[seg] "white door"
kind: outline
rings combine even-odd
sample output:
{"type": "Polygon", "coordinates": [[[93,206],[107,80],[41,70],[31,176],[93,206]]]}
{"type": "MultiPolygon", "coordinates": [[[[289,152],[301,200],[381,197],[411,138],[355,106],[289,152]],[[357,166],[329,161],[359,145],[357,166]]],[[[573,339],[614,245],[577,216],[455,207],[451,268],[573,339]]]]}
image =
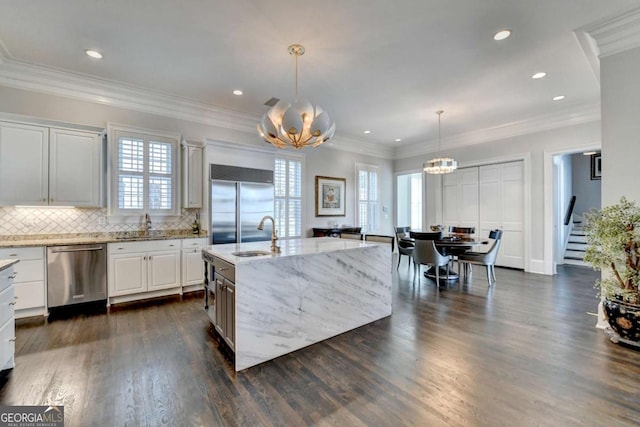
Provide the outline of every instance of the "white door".
{"type": "Polygon", "coordinates": [[[479,167],[479,214],[480,224],[478,236],[486,238],[492,229],[503,229],[502,241],[497,260],[497,265],[516,268],[524,268],[524,212],[523,161],[483,166],[479,167]]]}
{"type": "Polygon", "coordinates": [[[147,262],[145,253],[130,253],[128,254],[111,255],[109,258],[109,273],[108,277],[109,287],[109,297],[138,293],[147,291],[147,262]]]}
{"type": "Polygon", "coordinates": [[[462,209],[461,202],[461,185],[462,173],[459,169],[452,173],[443,175],[442,179],[443,193],[443,218],[442,225],[444,225],[446,230],[448,226],[457,226],[460,222],[460,214],[462,209]]]}
{"type": "Polygon", "coordinates": [[[478,221],[479,213],[479,172],[478,167],[460,169],[460,215],[459,224],[450,224],[452,225],[464,227],[471,227],[475,228],[477,236],[479,225],[478,221]]]}
{"type": "Polygon", "coordinates": [[[50,166],[49,197],[51,206],[101,207],[101,166],[102,140],[99,134],[51,128],[49,156],[50,166]]]}
{"type": "Polygon", "coordinates": [[[180,286],[180,251],[160,251],[148,253],[149,265],[149,291],[172,288],[180,286]]]}
{"type": "Polygon", "coordinates": [[[49,129],[45,127],[0,122],[0,204],[7,205],[48,205],[48,157],[49,129]]]}
{"type": "Polygon", "coordinates": [[[195,249],[182,250],[182,286],[196,285],[204,283],[204,264],[201,253],[201,249],[195,247],[195,249]]]}

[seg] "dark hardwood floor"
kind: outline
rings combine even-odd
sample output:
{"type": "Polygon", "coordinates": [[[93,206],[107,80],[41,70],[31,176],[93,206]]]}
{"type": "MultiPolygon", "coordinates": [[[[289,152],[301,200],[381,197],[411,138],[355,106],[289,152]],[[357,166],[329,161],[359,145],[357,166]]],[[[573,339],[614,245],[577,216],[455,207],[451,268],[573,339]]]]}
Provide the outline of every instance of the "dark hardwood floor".
{"type": "Polygon", "coordinates": [[[394,315],[385,319],[236,374],[222,354],[198,297],[172,298],[114,308],[109,313],[66,316],[45,323],[41,318],[17,321],[16,368],[0,381],[0,405],[65,405],[66,426],[193,425],[302,426],[306,425],[371,426],[629,426],[640,424],[640,351],[611,343],[595,325],[596,300],[592,286],[597,274],[586,267],[564,267],[555,278],[496,268],[497,285],[488,289],[483,268],[477,267],[471,283],[449,285],[438,290],[433,282],[423,277],[414,285],[405,259],[394,277],[394,315]]]}

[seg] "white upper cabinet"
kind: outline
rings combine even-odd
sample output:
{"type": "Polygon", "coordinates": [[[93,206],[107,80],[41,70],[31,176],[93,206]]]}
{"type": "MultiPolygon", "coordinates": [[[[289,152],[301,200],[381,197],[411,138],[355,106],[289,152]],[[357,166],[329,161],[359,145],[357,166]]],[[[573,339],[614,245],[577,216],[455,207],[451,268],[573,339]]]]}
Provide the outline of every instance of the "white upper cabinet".
{"type": "Polygon", "coordinates": [[[99,133],[79,130],[72,130],[43,126],[5,122],[0,122],[0,205],[64,206],[97,207],[102,206],[102,159],[103,147],[102,137],[99,133]]]}
{"type": "Polygon", "coordinates": [[[202,208],[203,204],[203,148],[189,143],[183,143],[182,147],[183,163],[182,161],[183,171],[182,175],[183,183],[183,208],[202,208]]]}
{"type": "Polygon", "coordinates": [[[49,128],[38,126],[0,122],[0,205],[48,205],[48,158],[49,128]]]}
{"type": "Polygon", "coordinates": [[[49,201],[50,205],[85,207],[96,207],[102,205],[101,188],[101,168],[102,140],[101,135],[84,132],[51,128],[50,133],[49,160],[49,201]]]}

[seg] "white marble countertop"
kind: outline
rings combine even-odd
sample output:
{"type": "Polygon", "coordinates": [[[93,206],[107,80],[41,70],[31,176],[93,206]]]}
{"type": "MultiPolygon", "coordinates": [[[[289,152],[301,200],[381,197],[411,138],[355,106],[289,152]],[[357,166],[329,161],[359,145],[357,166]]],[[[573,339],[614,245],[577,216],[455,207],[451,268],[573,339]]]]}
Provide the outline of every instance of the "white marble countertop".
{"type": "Polygon", "coordinates": [[[19,262],[19,260],[15,259],[8,260],[4,260],[0,259],[0,271],[4,270],[9,267],[19,262]]]}
{"type": "Polygon", "coordinates": [[[233,264],[248,263],[272,258],[296,256],[310,254],[339,251],[383,244],[375,242],[367,242],[349,239],[344,239],[329,237],[322,237],[318,238],[306,238],[287,240],[280,240],[276,243],[281,247],[281,253],[270,253],[270,241],[213,245],[208,246],[202,250],[210,254],[218,257],[233,264]],[[269,255],[264,255],[249,257],[236,256],[232,253],[244,251],[262,251],[269,252],[269,255]]]}

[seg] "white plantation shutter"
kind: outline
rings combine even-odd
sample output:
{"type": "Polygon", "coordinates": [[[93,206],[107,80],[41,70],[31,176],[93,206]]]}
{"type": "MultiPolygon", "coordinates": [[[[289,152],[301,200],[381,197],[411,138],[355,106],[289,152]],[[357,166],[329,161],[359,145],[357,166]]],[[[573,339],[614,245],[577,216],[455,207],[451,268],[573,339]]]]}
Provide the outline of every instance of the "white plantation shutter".
{"type": "Polygon", "coordinates": [[[114,129],[112,134],[114,139],[112,151],[117,167],[112,181],[110,211],[114,215],[138,215],[142,213],[178,215],[179,211],[177,192],[177,158],[178,138],[171,138],[155,135],[148,135],[124,129],[114,129]]]}
{"type": "Polygon", "coordinates": [[[356,164],[357,184],[357,198],[358,226],[362,227],[362,233],[369,233],[376,232],[378,225],[377,216],[378,194],[378,175],[376,166],[356,164]]]}
{"type": "Polygon", "coordinates": [[[275,208],[274,213],[279,237],[284,238],[299,238],[302,234],[302,161],[298,159],[294,159],[283,157],[275,158],[274,178],[275,196],[275,208]]]}

